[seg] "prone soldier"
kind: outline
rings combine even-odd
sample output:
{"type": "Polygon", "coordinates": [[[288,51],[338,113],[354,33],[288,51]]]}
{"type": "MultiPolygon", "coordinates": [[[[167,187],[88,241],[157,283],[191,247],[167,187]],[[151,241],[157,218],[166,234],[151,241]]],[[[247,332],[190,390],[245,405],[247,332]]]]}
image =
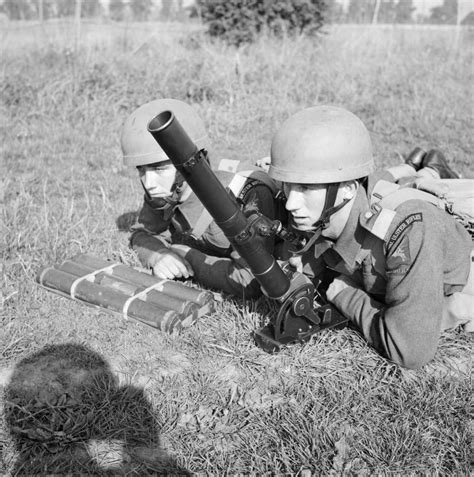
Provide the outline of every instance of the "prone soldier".
{"type": "MultiPolygon", "coordinates": [[[[426,154],[412,153],[407,163],[375,174],[370,135],[360,119],[345,109],[333,106],[319,106],[301,111],[284,122],[273,138],[268,176],[283,184],[289,225],[307,241],[303,248],[289,250],[291,264],[317,285],[322,281],[327,283],[326,299],[359,329],[364,339],[384,357],[406,368],[419,368],[432,359],[436,351],[440,334],[443,330],[463,325],[469,330],[472,325],[474,309],[474,268],[472,264],[472,243],[469,234],[461,223],[435,205],[438,201],[418,194],[410,187],[400,188],[394,183],[407,175],[445,179],[456,177],[441,154],[434,150],[426,154]]],[[[191,252],[184,246],[175,251],[187,258],[191,252]]]]}
{"type": "MultiPolygon", "coordinates": [[[[191,276],[204,286],[221,290],[239,297],[252,297],[259,293],[260,287],[244,261],[233,249],[230,243],[162,149],[147,131],[147,124],[157,114],[166,110],[172,111],[200,149],[210,150],[210,142],[202,120],[191,106],[181,101],[173,99],[159,99],[142,105],[128,116],[122,129],[121,142],[124,164],[136,167],[144,190],[144,200],[136,223],[132,228],[130,243],[143,266],[152,270],[153,274],[162,279],[187,278],[191,276]],[[185,257],[182,250],[187,252],[185,257]]],[[[236,161],[223,160],[220,164],[226,169],[230,166],[234,171],[220,170],[214,171],[221,182],[230,189],[244,209],[256,209],[269,218],[274,218],[278,211],[279,201],[275,198],[278,192],[276,184],[260,169],[236,171],[236,161]]],[[[272,251],[274,242],[270,238],[266,242],[267,250],[272,251]]]]}
{"type": "MultiPolygon", "coordinates": [[[[366,341],[385,357],[407,368],[418,368],[431,360],[435,353],[441,331],[471,322],[474,312],[474,268],[471,261],[472,241],[466,229],[449,214],[413,193],[411,188],[392,189],[394,179],[401,178],[387,173],[375,174],[371,140],[366,127],[358,117],[343,108],[331,106],[318,106],[300,111],[285,121],[274,136],[271,148],[270,178],[283,182],[287,209],[294,229],[308,235],[313,245],[302,254],[296,254],[293,260],[307,275],[315,278],[329,270],[336,275],[327,289],[326,298],[342,312],[359,329],[366,341]]],[[[454,174],[440,153],[433,151],[414,162],[409,160],[398,172],[401,176],[420,168],[434,177],[455,178],[454,174]]]]}

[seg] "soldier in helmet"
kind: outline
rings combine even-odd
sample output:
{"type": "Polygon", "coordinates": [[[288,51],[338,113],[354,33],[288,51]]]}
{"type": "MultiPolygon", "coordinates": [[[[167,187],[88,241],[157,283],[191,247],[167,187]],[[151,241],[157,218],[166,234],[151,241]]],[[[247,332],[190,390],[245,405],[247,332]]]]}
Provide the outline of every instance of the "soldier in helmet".
{"type": "MultiPolygon", "coordinates": [[[[136,223],[132,228],[130,243],[143,266],[152,270],[153,274],[162,279],[187,278],[193,276],[200,283],[208,287],[217,288],[234,295],[250,297],[259,292],[259,285],[242,260],[233,250],[226,237],[207,212],[166,155],[147,130],[148,122],[156,115],[163,111],[169,110],[173,112],[198,148],[210,150],[210,142],[202,120],[189,104],[173,99],[159,99],[142,105],[128,116],[124,124],[121,139],[124,165],[136,167],[144,192],[144,200],[136,223]]],[[[220,169],[216,173],[223,184],[231,189],[244,208],[255,207],[270,218],[276,214],[275,199],[277,187],[262,170],[238,170],[238,161],[222,160],[220,169]]],[[[274,246],[270,239],[268,244],[269,250],[274,246]]]]}
{"type": "Polygon", "coordinates": [[[474,270],[471,260],[472,243],[469,234],[462,225],[446,212],[412,194],[413,189],[399,189],[396,194],[386,193],[394,181],[421,168],[425,169],[424,173],[439,178],[456,176],[439,152],[432,151],[428,154],[414,154],[408,162],[387,172],[375,174],[371,140],[367,129],[359,118],[345,109],[332,106],[317,106],[300,111],[285,121],[275,134],[271,147],[270,177],[283,183],[287,209],[293,229],[307,236],[308,244],[290,259],[291,263],[309,277],[316,279],[331,274],[326,296],[360,331],[369,344],[385,357],[405,367],[418,368],[434,357],[442,330],[470,323],[474,314],[474,270]]]}

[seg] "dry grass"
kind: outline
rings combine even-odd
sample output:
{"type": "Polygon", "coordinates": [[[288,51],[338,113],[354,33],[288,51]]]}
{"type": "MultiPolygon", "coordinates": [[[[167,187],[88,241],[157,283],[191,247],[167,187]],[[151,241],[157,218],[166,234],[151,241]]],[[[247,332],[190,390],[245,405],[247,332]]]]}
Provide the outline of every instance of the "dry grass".
{"type": "Polygon", "coordinates": [[[176,473],[296,473],[328,475],[387,474],[467,475],[469,471],[470,353],[473,339],[457,331],[444,334],[434,363],[417,372],[402,370],[380,359],[352,329],[320,334],[303,347],[296,346],[272,357],[254,347],[250,333],[261,324],[272,308],[264,299],[253,302],[223,301],[214,314],[177,336],[164,335],[135,322],[126,322],[38,289],[33,277],[40,266],[86,251],[129,264],[137,264],[127,245],[127,235],[117,229],[119,218],[139,208],[141,192],[133,171],[122,169],[118,141],[120,127],[126,115],[138,105],[157,97],[175,97],[192,102],[203,116],[214,142],[213,159],[227,157],[250,162],[267,154],[272,131],[287,115],[307,105],[323,102],[340,103],[362,116],[371,131],[380,165],[398,164],[400,155],[416,145],[441,148],[465,177],[474,177],[472,162],[472,50],[466,44],[454,52],[450,34],[393,30],[339,29],[318,41],[262,39],[260,43],[237,52],[198,36],[179,35],[172,41],[131,36],[119,49],[89,44],[79,51],[53,43],[48,47],[35,45],[5,54],[1,86],[1,210],[0,331],[4,421],[0,433],[2,456],[1,473],[82,473],[146,475],[166,470],[176,473]]]}

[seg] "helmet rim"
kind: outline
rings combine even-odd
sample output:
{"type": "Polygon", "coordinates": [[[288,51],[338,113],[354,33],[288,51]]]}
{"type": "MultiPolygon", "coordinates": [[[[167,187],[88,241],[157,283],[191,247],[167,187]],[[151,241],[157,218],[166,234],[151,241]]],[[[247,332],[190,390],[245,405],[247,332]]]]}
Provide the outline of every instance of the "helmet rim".
{"type": "Polygon", "coordinates": [[[126,119],[123,125],[120,141],[122,152],[122,157],[124,165],[129,166],[137,166],[163,162],[169,160],[167,155],[154,139],[147,129],[148,122],[159,113],[170,109],[176,116],[193,141],[199,149],[209,149],[210,145],[210,140],[205,129],[204,123],[200,117],[190,105],[182,101],[170,98],[163,98],[146,103],[134,110],[126,119]]]}

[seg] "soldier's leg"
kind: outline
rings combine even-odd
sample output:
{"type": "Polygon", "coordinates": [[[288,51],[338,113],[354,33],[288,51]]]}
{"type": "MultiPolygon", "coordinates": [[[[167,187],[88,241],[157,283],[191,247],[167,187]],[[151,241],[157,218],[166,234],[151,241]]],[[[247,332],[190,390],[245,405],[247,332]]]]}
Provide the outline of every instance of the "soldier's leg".
{"type": "Polygon", "coordinates": [[[427,152],[417,146],[407,157],[404,163],[399,165],[388,168],[388,170],[393,176],[396,182],[405,183],[410,182],[408,179],[415,177],[419,179],[427,179],[431,180],[446,179],[453,179],[461,177],[458,173],[451,169],[443,153],[436,149],[432,149],[427,152]]]}

